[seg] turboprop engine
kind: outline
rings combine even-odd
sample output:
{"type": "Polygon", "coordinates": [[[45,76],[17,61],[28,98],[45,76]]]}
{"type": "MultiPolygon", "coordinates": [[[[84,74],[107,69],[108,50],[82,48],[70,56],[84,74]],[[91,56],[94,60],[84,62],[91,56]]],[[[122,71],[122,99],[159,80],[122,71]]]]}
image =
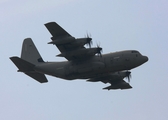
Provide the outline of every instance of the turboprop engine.
{"type": "Polygon", "coordinates": [[[54,40],[48,43],[49,44],[58,44],[56,45],[61,44],[65,44],[74,42],[76,39],[74,37],[70,36],[71,37],[67,36],[69,37],[65,37],[61,38],[63,37],[57,38],[56,39],[52,37],[51,39],[54,40]]]}
{"type": "Polygon", "coordinates": [[[92,56],[96,54],[100,55],[101,57],[101,54],[102,48],[98,47],[100,48],[94,47],[96,48],[91,48],[85,49],[85,48],[73,51],[65,52],[58,55],[56,55],[61,57],[72,56],[81,56],[85,54],[89,55],[87,56],[92,56]]]}
{"type": "Polygon", "coordinates": [[[61,38],[63,37],[57,38],[52,38],[54,37],[50,38],[54,41],[52,41],[47,44],[54,44],[58,45],[71,43],[71,46],[77,47],[82,46],[86,45],[85,44],[89,45],[90,48],[92,44],[92,38],[88,37],[84,38],[77,38],[70,36],[66,37],[61,38]]]}
{"type": "Polygon", "coordinates": [[[121,80],[125,78],[129,79],[128,80],[128,82],[130,82],[131,74],[131,72],[129,71],[123,71],[119,72],[112,73],[108,76],[102,77],[104,76],[99,77],[99,76],[96,78],[91,78],[88,80],[87,81],[93,82],[97,82],[101,81],[105,83],[110,83],[112,81],[121,80]]]}

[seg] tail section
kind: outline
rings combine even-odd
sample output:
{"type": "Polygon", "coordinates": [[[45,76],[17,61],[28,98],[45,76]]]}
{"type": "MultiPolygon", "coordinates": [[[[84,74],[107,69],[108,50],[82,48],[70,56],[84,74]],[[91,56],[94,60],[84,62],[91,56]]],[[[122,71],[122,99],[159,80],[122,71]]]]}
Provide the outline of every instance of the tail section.
{"type": "Polygon", "coordinates": [[[32,40],[30,39],[32,38],[28,38],[24,40],[22,48],[21,58],[17,57],[10,57],[11,60],[18,68],[19,69],[18,72],[23,72],[27,75],[33,78],[39,82],[41,83],[48,82],[48,81],[44,74],[36,72],[34,69],[35,66],[40,62],[44,62],[39,53],[32,40]]]}
{"type": "Polygon", "coordinates": [[[28,38],[23,41],[22,50],[21,57],[22,59],[27,61],[33,64],[38,64],[40,62],[44,62],[36,47],[33,42],[31,38],[28,38]]]}
{"type": "Polygon", "coordinates": [[[34,67],[35,65],[24,60],[18,57],[10,57],[10,58],[12,61],[17,67],[19,69],[18,72],[30,72],[34,71],[34,67]]]}

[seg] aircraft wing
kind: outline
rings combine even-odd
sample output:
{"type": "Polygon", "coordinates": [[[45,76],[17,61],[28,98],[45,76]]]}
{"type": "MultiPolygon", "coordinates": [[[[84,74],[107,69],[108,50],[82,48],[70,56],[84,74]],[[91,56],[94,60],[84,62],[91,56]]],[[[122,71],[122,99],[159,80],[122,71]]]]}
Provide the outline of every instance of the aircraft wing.
{"type": "Polygon", "coordinates": [[[58,48],[61,53],[62,54],[60,54],[56,56],[64,57],[68,60],[70,61],[74,60],[78,60],[84,58],[86,58],[87,54],[85,57],[85,55],[81,55],[79,51],[82,51],[86,49],[84,46],[84,44],[79,44],[79,39],[78,41],[60,26],[55,22],[48,22],[50,23],[46,23],[45,25],[49,32],[51,33],[52,37],[51,36],[52,41],[48,43],[50,44],[54,44],[58,48]]]}
{"type": "Polygon", "coordinates": [[[131,85],[123,80],[117,82],[116,81],[114,82],[109,83],[111,84],[111,85],[107,87],[103,88],[104,89],[110,90],[111,89],[129,89],[133,87],[131,86],[129,86],[131,85]]]}
{"type": "Polygon", "coordinates": [[[110,74],[106,74],[106,75],[95,77],[97,78],[92,78],[86,81],[95,82],[99,82],[100,81],[104,83],[110,83],[111,85],[107,87],[103,88],[104,89],[110,90],[111,89],[128,89],[132,88],[129,83],[126,82],[122,79],[124,78],[117,75],[110,74]]]}
{"type": "Polygon", "coordinates": [[[51,23],[46,23],[45,25],[53,37],[56,38],[68,36],[72,36],[67,32],[60,26],[55,22],[49,22],[51,23]]]}

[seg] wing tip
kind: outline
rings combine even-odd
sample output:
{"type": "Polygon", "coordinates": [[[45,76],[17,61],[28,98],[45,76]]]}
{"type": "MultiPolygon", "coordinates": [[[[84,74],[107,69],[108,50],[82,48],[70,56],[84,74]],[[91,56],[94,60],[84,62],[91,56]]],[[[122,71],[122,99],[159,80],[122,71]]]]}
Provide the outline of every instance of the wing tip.
{"type": "Polygon", "coordinates": [[[56,22],[52,21],[53,22],[49,22],[44,24],[46,27],[50,25],[57,24],[56,22]]]}

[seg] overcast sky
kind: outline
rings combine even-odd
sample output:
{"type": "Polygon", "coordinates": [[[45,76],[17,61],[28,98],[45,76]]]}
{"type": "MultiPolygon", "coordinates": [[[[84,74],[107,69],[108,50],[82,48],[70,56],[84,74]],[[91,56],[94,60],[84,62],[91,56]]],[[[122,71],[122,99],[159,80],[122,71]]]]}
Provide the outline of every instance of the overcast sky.
{"type": "Polygon", "coordinates": [[[0,51],[1,55],[0,64],[0,71],[1,75],[0,84],[0,119],[3,120],[73,120],[156,120],[166,120],[168,116],[167,112],[168,110],[168,73],[168,67],[167,63],[168,59],[168,0],[128,0],[108,0],[104,1],[100,0],[43,0],[30,1],[16,0],[0,0],[0,51]],[[94,46],[99,42],[103,49],[103,53],[113,52],[123,50],[136,50],[149,57],[149,61],[141,66],[132,70],[131,69],[132,74],[131,85],[134,89],[126,90],[115,90],[107,91],[101,89],[109,85],[108,84],[87,82],[83,80],[69,81],[58,78],[47,76],[49,82],[44,84],[39,83],[22,73],[18,73],[16,66],[8,58],[12,56],[20,56],[23,39],[31,37],[42,56],[45,61],[65,61],[64,58],[54,57],[60,53],[55,46],[46,44],[50,41],[51,35],[45,27],[44,24],[51,21],[55,21],[73,36],[76,37],[84,37],[88,31],[92,35],[94,46]]]}

